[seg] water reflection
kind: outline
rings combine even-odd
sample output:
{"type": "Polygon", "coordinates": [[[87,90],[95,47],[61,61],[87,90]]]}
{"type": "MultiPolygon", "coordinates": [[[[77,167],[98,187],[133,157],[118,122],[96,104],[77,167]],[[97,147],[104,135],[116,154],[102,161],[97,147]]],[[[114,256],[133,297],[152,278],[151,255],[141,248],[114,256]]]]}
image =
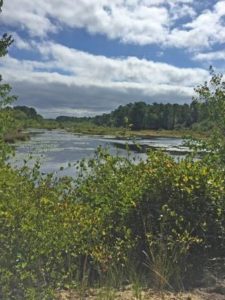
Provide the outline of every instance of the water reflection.
{"type": "MultiPolygon", "coordinates": [[[[65,167],[64,171],[60,172],[60,176],[66,175],[75,176],[76,171],[73,165],[77,163],[81,159],[93,157],[98,146],[107,147],[112,155],[128,156],[128,154],[125,148],[126,143],[130,144],[134,141],[118,140],[108,137],[76,135],[64,131],[56,130],[52,131],[42,130],[36,130],[31,132],[31,137],[30,141],[18,143],[16,147],[16,155],[13,161],[13,165],[19,167],[23,164],[24,159],[27,159],[30,154],[32,154],[32,160],[28,163],[31,165],[38,159],[41,163],[41,172],[46,173],[58,171],[60,167],[65,167]],[[73,166],[67,167],[69,162],[73,166]]],[[[182,139],[168,138],[154,138],[150,139],[138,139],[138,144],[142,145],[165,148],[168,149],[178,149],[182,143],[182,139]]],[[[136,151],[131,151],[131,156],[136,158],[136,160],[145,159],[147,154],[143,153],[139,153],[136,151]]]]}

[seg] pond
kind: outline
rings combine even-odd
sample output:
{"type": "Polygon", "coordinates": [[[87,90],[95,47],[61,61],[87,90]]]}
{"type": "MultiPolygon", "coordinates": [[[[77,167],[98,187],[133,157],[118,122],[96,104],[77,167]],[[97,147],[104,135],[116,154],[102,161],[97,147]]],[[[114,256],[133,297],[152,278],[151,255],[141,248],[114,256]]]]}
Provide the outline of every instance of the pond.
{"type": "Polygon", "coordinates": [[[16,144],[16,155],[12,162],[14,166],[18,167],[22,166],[23,162],[28,159],[29,155],[32,155],[32,158],[29,162],[30,167],[37,159],[40,160],[42,173],[58,172],[59,176],[67,175],[71,176],[75,176],[76,171],[73,165],[79,161],[79,160],[93,157],[98,146],[107,147],[110,153],[113,155],[127,156],[128,154],[126,149],[126,145],[129,144],[131,149],[130,154],[131,157],[135,157],[136,161],[142,159],[146,159],[146,148],[152,147],[164,149],[169,152],[176,152],[172,154],[179,155],[188,149],[182,146],[182,139],[174,138],[157,138],[139,139],[135,141],[129,140],[117,139],[107,136],[103,137],[99,136],[92,136],[69,133],[61,130],[55,130],[51,131],[45,130],[30,130],[31,140],[24,142],[20,142],[16,144]],[[64,170],[59,172],[60,167],[64,167],[64,170]],[[68,163],[72,164],[69,168],[68,163]]]}

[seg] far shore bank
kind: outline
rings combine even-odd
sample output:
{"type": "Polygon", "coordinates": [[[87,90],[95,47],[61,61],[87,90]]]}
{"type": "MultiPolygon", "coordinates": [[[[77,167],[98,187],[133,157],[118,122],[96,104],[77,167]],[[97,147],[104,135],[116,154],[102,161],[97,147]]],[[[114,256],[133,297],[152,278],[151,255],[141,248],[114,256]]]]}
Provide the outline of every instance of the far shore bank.
{"type": "Polygon", "coordinates": [[[4,136],[4,141],[7,143],[13,144],[18,141],[26,141],[30,139],[30,134],[26,131],[20,130],[17,130],[9,132],[4,136]]]}
{"type": "Polygon", "coordinates": [[[123,128],[98,127],[83,128],[83,127],[78,128],[74,128],[63,126],[64,127],[50,126],[36,126],[38,127],[33,127],[22,130],[20,129],[12,131],[6,134],[4,138],[5,142],[10,143],[14,143],[20,141],[28,141],[33,133],[32,130],[62,130],[74,134],[81,135],[98,136],[106,138],[124,140],[140,139],[163,138],[184,138],[188,137],[205,139],[207,137],[206,133],[193,131],[194,130],[135,130],[137,131],[123,129],[123,128]]]}
{"type": "Polygon", "coordinates": [[[183,138],[187,137],[198,138],[207,138],[207,134],[203,132],[199,132],[187,129],[188,130],[135,130],[137,131],[132,130],[128,130],[121,128],[100,127],[86,128],[78,128],[80,129],[75,128],[75,129],[68,127],[64,127],[63,129],[68,132],[76,134],[98,135],[101,136],[109,136],[113,138],[120,139],[130,139],[134,138],[145,139],[158,138],[156,137],[163,138],[183,138]]]}

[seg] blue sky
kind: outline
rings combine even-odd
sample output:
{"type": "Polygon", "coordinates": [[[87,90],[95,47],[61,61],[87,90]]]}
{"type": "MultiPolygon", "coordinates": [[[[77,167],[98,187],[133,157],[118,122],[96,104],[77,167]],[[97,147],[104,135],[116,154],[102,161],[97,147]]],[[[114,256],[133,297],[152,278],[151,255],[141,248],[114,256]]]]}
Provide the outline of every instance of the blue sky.
{"type": "Polygon", "coordinates": [[[15,41],[9,50],[9,54],[0,61],[0,72],[5,80],[13,86],[13,92],[19,96],[18,105],[26,105],[35,107],[42,115],[49,117],[54,117],[58,115],[74,115],[79,116],[100,114],[115,109],[118,105],[136,101],[182,103],[191,101],[194,87],[208,79],[208,69],[211,64],[220,72],[224,72],[225,64],[225,1],[207,0],[78,0],[40,0],[36,1],[24,0],[5,0],[2,13],[0,17],[0,33],[9,32],[13,35],[15,41]]]}

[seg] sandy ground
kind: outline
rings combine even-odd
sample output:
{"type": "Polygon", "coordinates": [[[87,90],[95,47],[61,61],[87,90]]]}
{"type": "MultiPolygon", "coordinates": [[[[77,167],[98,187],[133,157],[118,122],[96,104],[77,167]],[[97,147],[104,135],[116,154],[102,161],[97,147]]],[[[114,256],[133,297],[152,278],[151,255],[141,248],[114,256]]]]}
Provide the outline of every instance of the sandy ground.
{"type": "Polygon", "coordinates": [[[133,288],[129,288],[122,291],[111,290],[107,289],[93,289],[86,292],[79,292],[69,291],[59,291],[57,294],[57,300],[115,300],[173,300],[225,300],[225,290],[218,289],[201,289],[195,290],[191,292],[173,293],[167,292],[157,292],[152,290],[138,291],[133,288]]]}

